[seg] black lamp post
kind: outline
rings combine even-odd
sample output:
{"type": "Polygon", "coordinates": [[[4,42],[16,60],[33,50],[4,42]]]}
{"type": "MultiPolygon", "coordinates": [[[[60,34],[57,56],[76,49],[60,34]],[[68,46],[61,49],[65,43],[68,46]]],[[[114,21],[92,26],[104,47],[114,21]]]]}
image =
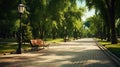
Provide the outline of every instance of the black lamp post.
{"type": "Polygon", "coordinates": [[[23,12],[24,14],[25,7],[21,2],[18,7],[18,9],[20,17],[20,26],[19,31],[18,40],[19,44],[18,45],[17,52],[15,53],[20,54],[22,53],[21,49],[22,43],[22,30],[21,19],[23,12]]]}

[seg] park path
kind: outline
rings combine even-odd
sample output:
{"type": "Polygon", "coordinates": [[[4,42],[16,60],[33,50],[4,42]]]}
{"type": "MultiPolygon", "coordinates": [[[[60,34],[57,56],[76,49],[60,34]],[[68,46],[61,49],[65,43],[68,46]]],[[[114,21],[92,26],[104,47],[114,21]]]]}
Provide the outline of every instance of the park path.
{"type": "Polygon", "coordinates": [[[51,46],[50,47],[43,50],[31,52],[20,54],[22,55],[13,55],[15,54],[10,55],[0,56],[0,67],[117,67],[115,63],[107,56],[99,49],[94,40],[95,39],[89,38],[83,38],[85,39],[80,39],[70,42],[65,42],[67,43],[61,42],[60,44],[62,45],[56,46],[57,45],[51,46]]]}

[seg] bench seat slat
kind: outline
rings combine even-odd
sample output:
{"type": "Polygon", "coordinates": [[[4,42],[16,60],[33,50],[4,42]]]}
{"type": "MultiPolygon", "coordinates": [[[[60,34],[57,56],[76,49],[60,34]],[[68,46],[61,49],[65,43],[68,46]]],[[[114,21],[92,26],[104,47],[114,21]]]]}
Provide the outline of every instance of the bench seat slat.
{"type": "Polygon", "coordinates": [[[30,40],[30,43],[32,47],[45,47],[49,46],[49,44],[45,44],[43,40],[39,39],[32,39],[34,40],[30,40]]]}

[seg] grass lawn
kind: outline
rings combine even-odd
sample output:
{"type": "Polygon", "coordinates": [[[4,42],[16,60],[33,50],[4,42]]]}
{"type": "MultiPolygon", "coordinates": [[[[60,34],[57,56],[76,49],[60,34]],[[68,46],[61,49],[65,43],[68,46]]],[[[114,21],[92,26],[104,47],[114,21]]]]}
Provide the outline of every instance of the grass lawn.
{"type": "MultiPolygon", "coordinates": [[[[18,46],[18,44],[14,42],[7,42],[5,43],[0,43],[0,54],[13,52],[16,52],[16,50],[18,46]]],[[[29,49],[31,47],[30,44],[24,44],[26,45],[22,45],[22,49],[25,50],[29,49]]]]}
{"type": "Polygon", "coordinates": [[[97,39],[100,44],[104,46],[113,53],[117,56],[120,57],[120,43],[116,44],[111,44],[111,43],[106,41],[102,41],[99,39],[97,39]]]}
{"type": "MultiPolygon", "coordinates": [[[[18,46],[18,44],[17,44],[15,39],[0,39],[0,54],[8,53],[13,52],[15,52],[18,46]]],[[[48,43],[57,43],[65,41],[61,38],[56,38],[58,39],[46,39],[48,40],[44,42],[48,43]]],[[[29,44],[22,45],[22,49],[25,50],[27,50],[31,48],[30,44],[28,43],[29,44]]]]}
{"type": "Polygon", "coordinates": [[[57,43],[65,41],[61,38],[53,39],[50,39],[50,38],[45,41],[48,43],[57,43]]]}

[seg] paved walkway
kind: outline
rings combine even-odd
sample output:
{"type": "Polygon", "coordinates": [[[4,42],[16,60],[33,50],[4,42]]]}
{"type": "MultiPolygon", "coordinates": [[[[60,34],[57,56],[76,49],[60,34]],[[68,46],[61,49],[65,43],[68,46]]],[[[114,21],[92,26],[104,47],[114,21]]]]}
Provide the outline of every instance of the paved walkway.
{"type": "Polygon", "coordinates": [[[36,52],[24,53],[20,55],[13,55],[15,54],[10,55],[0,56],[0,67],[118,67],[110,60],[111,59],[107,56],[98,48],[93,39],[89,38],[84,38],[86,39],[80,39],[72,42],[60,43],[63,45],[57,46],[50,46],[50,47],[43,50],[37,51],[36,52]]]}

